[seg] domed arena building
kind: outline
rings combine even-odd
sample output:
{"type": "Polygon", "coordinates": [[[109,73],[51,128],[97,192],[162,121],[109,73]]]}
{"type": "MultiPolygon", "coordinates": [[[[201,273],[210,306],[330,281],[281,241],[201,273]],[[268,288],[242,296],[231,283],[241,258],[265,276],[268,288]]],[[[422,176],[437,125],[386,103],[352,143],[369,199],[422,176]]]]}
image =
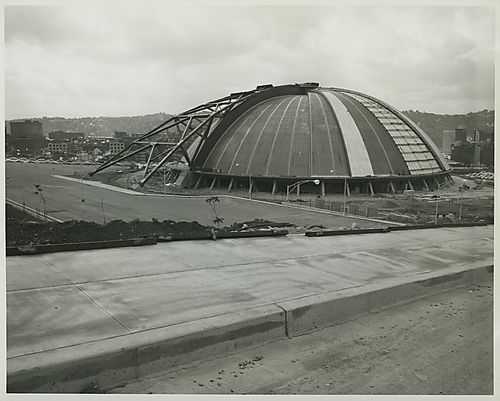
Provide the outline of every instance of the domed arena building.
{"type": "MultiPolygon", "coordinates": [[[[322,87],[315,83],[276,86],[263,84],[252,91],[238,93],[237,100],[204,127],[205,133],[183,143],[185,158],[189,166],[189,174],[183,176],[184,185],[196,188],[207,188],[228,191],[242,190],[254,192],[284,193],[289,190],[316,193],[324,196],[330,193],[396,193],[406,189],[429,190],[451,180],[448,167],[439,150],[426,133],[407,117],[388,104],[367,94],[346,89],[322,87]]],[[[212,108],[202,107],[178,115],[186,117],[195,113],[213,111],[214,100],[212,108]]]]}

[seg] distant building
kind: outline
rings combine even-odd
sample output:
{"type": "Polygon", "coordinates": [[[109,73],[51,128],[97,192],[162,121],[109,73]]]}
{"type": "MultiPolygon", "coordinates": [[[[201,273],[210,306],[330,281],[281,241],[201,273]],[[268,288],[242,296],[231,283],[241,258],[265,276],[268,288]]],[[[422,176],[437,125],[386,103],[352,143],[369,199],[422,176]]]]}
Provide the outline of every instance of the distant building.
{"type": "Polygon", "coordinates": [[[112,136],[98,135],[93,134],[95,135],[89,135],[87,136],[87,140],[92,141],[110,141],[114,139],[116,139],[112,136]]]}
{"type": "Polygon", "coordinates": [[[110,153],[112,154],[116,154],[120,152],[125,149],[125,144],[122,142],[110,142],[109,147],[110,153]]]}
{"type": "Polygon", "coordinates": [[[132,134],[125,131],[114,131],[114,139],[125,144],[126,145],[130,144],[133,141],[144,134],[140,133],[134,133],[132,134]]]}
{"type": "Polygon", "coordinates": [[[11,132],[9,145],[12,146],[17,153],[23,155],[31,155],[40,153],[44,143],[43,131],[41,122],[37,120],[26,120],[22,121],[11,121],[10,124],[11,132]]]}
{"type": "Polygon", "coordinates": [[[65,155],[69,153],[70,149],[70,143],[68,142],[50,141],[47,146],[47,150],[52,154],[63,154],[65,155]]]}
{"type": "Polygon", "coordinates": [[[129,136],[127,132],[125,131],[114,131],[114,138],[118,140],[122,140],[128,137],[129,136]]]}
{"type": "Polygon", "coordinates": [[[7,153],[9,152],[11,147],[10,142],[11,142],[10,137],[9,125],[6,121],[5,123],[5,152],[7,153]]]}
{"type": "Polygon", "coordinates": [[[477,143],[481,142],[481,132],[480,130],[476,128],[476,130],[475,128],[471,137],[471,142],[473,142],[477,143]]]}
{"type": "Polygon", "coordinates": [[[481,163],[481,154],[480,156],[481,150],[481,146],[480,142],[481,138],[480,136],[480,132],[478,129],[474,129],[472,134],[470,138],[470,142],[474,144],[474,152],[472,164],[475,166],[479,166],[481,163]]]}
{"type": "Polygon", "coordinates": [[[452,151],[452,148],[455,142],[455,130],[444,130],[443,132],[442,141],[442,145],[441,149],[443,154],[450,155],[451,155],[452,151]]]}
{"type": "Polygon", "coordinates": [[[56,141],[80,141],[84,139],[85,135],[84,133],[80,132],[70,132],[59,130],[55,131],[53,131],[48,134],[48,137],[56,141]]]}
{"type": "Polygon", "coordinates": [[[465,128],[459,127],[455,129],[455,143],[461,144],[465,144],[466,140],[466,132],[465,128]]]}
{"type": "Polygon", "coordinates": [[[91,158],[88,152],[82,151],[81,151],[77,153],[76,156],[79,161],[89,161],[91,158]]]}

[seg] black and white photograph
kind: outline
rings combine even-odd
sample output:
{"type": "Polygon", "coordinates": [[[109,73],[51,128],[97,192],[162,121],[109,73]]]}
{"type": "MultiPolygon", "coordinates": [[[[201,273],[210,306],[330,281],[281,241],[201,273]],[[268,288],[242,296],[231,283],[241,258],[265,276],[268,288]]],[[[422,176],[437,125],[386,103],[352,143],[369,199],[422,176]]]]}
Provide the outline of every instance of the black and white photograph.
{"type": "Polygon", "coordinates": [[[216,0],[3,2],[4,144],[2,157],[4,200],[4,273],[5,393],[9,395],[105,394],[114,398],[183,395],[239,398],[243,395],[310,396],[494,395],[494,216],[496,1],[389,1],[216,0]]]}

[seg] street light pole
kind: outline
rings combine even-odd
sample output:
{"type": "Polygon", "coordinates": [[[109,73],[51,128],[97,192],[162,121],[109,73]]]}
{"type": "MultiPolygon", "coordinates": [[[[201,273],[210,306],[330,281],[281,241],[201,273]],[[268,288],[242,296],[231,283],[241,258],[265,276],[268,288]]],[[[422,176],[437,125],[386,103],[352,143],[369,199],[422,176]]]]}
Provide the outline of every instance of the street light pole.
{"type": "Polygon", "coordinates": [[[463,190],[460,190],[459,203],[459,210],[458,221],[461,222],[462,218],[462,210],[463,204],[462,206],[463,194],[463,190]]]}
{"type": "Polygon", "coordinates": [[[286,201],[290,200],[289,199],[289,196],[290,190],[296,188],[301,185],[305,183],[312,182],[316,185],[318,185],[320,184],[320,180],[318,179],[309,179],[305,180],[302,180],[286,186],[286,201]]]}

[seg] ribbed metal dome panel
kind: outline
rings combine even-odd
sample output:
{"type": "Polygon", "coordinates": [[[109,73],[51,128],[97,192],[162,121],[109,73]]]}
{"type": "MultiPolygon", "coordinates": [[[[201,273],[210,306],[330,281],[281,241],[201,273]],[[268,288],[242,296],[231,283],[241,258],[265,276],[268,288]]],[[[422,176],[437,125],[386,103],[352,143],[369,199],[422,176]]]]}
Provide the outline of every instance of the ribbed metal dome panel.
{"type": "Polygon", "coordinates": [[[202,150],[203,158],[195,162],[201,170],[232,176],[275,177],[331,177],[400,176],[433,174],[447,170],[446,164],[441,158],[435,146],[425,134],[395,109],[370,96],[348,90],[331,88],[318,88],[296,91],[288,87],[280,92],[279,87],[271,89],[266,97],[261,93],[250,104],[241,106],[241,113],[236,111],[232,120],[224,122],[214,136],[213,141],[202,150]]]}

